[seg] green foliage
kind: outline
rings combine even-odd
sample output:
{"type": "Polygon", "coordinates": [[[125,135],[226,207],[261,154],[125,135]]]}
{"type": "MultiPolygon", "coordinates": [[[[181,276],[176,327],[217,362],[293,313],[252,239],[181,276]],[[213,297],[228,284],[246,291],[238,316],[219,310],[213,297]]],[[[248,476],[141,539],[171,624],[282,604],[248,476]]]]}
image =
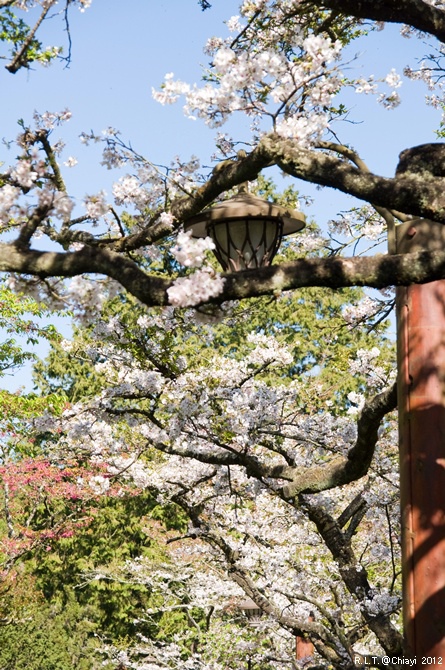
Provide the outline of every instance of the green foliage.
{"type": "Polygon", "coordinates": [[[12,72],[16,72],[20,67],[29,67],[32,62],[39,62],[45,65],[49,63],[60,54],[61,48],[50,47],[44,48],[41,42],[33,36],[31,27],[22,19],[17,17],[10,9],[7,8],[0,11],[0,41],[10,46],[10,55],[13,62],[17,58],[17,62],[14,67],[10,68],[12,72]]]}
{"type": "MultiPolygon", "coordinates": [[[[80,400],[95,395],[102,387],[100,375],[95,372],[94,362],[82,353],[80,346],[70,351],[64,350],[59,341],[54,341],[47,357],[44,361],[36,360],[33,370],[33,380],[36,387],[41,393],[50,395],[55,394],[62,394],[71,404],[80,400]]],[[[73,335],[76,341],[93,340],[89,333],[90,329],[85,329],[82,333],[75,329],[73,335]]]]}
{"type": "MultiPolygon", "coordinates": [[[[22,45],[28,37],[30,32],[30,28],[23,20],[18,18],[10,9],[4,9],[0,15],[0,40],[2,41],[11,43],[17,49],[22,45]]],[[[41,44],[34,39],[33,48],[40,48],[41,44]]]]}
{"type": "Polygon", "coordinates": [[[61,414],[66,405],[66,397],[60,393],[52,393],[45,396],[41,396],[34,393],[27,394],[15,393],[0,389],[0,434],[3,438],[1,452],[3,456],[0,460],[15,460],[21,458],[38,456],[41,452],[41,442],[44,436],[36,436],[31,427],[34,419],[48,412],[56,416],[61,414]]]}
{"type": "Polygon", "coordinates": [[[299,204],[299,193],[293,185],[288,186],[279,193],[273,180],[273,179],[264,177],[261,173],[250,188],[253,194],[285,207],[289,207],[293,209],[298,208],[299,204]]]}
{"type": "MultiPolygon", "coordinates": [[[[73,536],[54,543],[50,552],[43,546],[27,564],[27,570],[31,571],[47,602],[64,608],[72,597],[80,607],[88,610],[91,619],[99,629],[114,640],[134,634],[134,621],[148,605],[150,594],[146,586],[124,580],[115,580],[112,574],[127,561],[142,556],[157,562],[166,560],[163,544],[163,527],[152,519],[161,515],[156,500],[147,492],[134,496],[105,499],[98,505],[93,521],[73,536]]],[[[178,510],[170,508],[169,512],[162,515],[165,521],[169,515],[172,526],[180,526],[184,523],[178,510]]]]}
{"type": "Polygon", "coordinates": [[[49,313],[45,306],[26,296],[18,295],[3,285],[0,289],[0,328],[8,334],[14,334],[14,338],[10,337],[0,343],[0,377],[5,371],[20,367],[25,361],[36,358],[33,353],[24,349],[15,338],[20,337],[25,341],[26,345],[36,345],[41,338],[50,341],[55,341],[58,337],[57,331],[53,325],[40,325],[38,320],[47,317],[49,313]]]}
{"type": "Polygon", "coordinates": [[[95,627],[90,620],[88,609],[80,607],[73,598],[67,600],[63,607],[46,603],[31,580],[19,574],[9,588],[6,598],[2,598],[0,628],[0,670],[78,670],[99,670],[102,664],[96,651],[100,641],[93,635],[95,627]]]}
{"type": "MultiPolygon", "coordinates": [[[[55,326],[44,322],[54,315],[42,304],[29,297],[15,293],[3,284],[0,288],[0,328],[3,338],[0,342],[0,377],[15,372],[27,362],[38,360],[37,356],[30,348],[44,341],[56,345],[60,338],[55,326]]],[[[20,457],[33,456],[38,453],[37,442],[31,432],[30,426],[33,420],[47,411],[58,416],[66,405],[66,398],[63,393],[57,392],[44,395],[33,393],[26,394],[20,391],[13,393],[6,390],[0,390],[0,410],[1,460],[20,457]]]]}

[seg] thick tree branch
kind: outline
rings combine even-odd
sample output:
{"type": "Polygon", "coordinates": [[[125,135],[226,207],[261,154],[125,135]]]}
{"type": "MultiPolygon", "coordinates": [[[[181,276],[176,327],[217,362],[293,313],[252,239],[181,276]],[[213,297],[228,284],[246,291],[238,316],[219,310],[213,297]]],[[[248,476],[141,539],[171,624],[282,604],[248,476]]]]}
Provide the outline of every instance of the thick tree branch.
{"type": "Polygon", "coordinates": [[[145,304],[151,306],[167,304],[166,289],[171,282],[155,276],[148,276],[132,261],[123,255],[94,247],[84,246],[81,250],[74,252],[43,252],[32,250],[16,248],[14,244],[0,244],[0,272],[10,272],[37,276],[41,278],[54,277],[72,277],[83,274],[101,274],[116,280],[133,295],[138,298],[145,304]]]}
{"type": "Polygon", "coordinates": [[[357,438],[355,444],[350,450],[347,457],[338,457],[330,463],[319,466],[295,470],[297,474],[290,484],[283,486],[283,493],[286,498],[292,498],[301,493],[311,493],[318,492],[349,483],[358,479],[366,474],[371,463],[378,438],[378,430],[385,415],[397,407],[397,394],[396,383],[392,387],[374,397],[364,406],[357,423],[357,438]]]}
{"type": "Polygon", "coordinates": [[[351,502],[337,519],[337,523],[339,524],[340,528],[344,528],[348,524],[347,528],[344,532],[346,539],[350,540],[355,533],[368,508],[368,504],[363,496],[363,492],[360,492],[351,502]]]}
{"type": "MultiPolygon", "coordinates": [[[[280,265],[223,275],[225,282],[223,292],[211,302],[221,302],[273,294],[298,288],[320,286],[334,289],[352,286],[364,286],[376,288],[426,283],[445,278],[445,250],[390,256],[339,258],[307,258],[280,265]]],[[[126,290],[148,306],[164,306],[168,304],[167,290],[173,282],[158,276],[145,274],[137,264],[125,256],[109,250],[85,245],[81,250],[73,252],[46,252],[18,248],[13,244],[0,244],[0,272],[20,273],[44,278],[51,277],[71,277],[83,274],[98,274],[107,276],[119,282],[126,290]]]]}
{"type": "Polygon", "coordinates": [[[278,165],[284,172],[299,179],[313,183],[334,188],[377,206],[445,223],[445,179],[425,172],[421,174],[407,172],[392,178],[387,178],[363,171],[348,162],[333,155],[299,147],[297,143],[274,134],[270,134],[262,139],[259,146],[269,158],[271,163],[278,165]]]}
{"type": "MultiPolygon", "coordinates": [[[[296,142],[272,133],[263,138],[252,152],[244,158],[233,161],[227,161],[214,171],[207,182],[190,196],[179,198],[172,203],[171,211],[178,223],[200,211],[211,203],[224,191],[246,181],[253,181],[263,169],[269,166],[276,165],[286,173],[301,180],[336,189],[369,203],[375,207],[407,215],[422,217],[445,223],[445,176],[433,171],[411,171],[398,172],[394,178],[381,177],[368,171],[355,152],[342,150],[345,158],[339,158],[339,145],[319,144],[320,150],[303,148],[296,142]]],[[[141,233],[115,242],[113,248],[117,251],[136,249],[143,243],[152,243],[172,232],[163,224],[155,223],[141,233]]],[[[438,153],[442,157],[444,144],[430,145],[430,154],[438,153]]]]}
{"type": "MultiPolygon", "coordinates": [[[[184,220],[198,213],[207,206],[211,205],[223,192],[247,181],[252,181],[257,178],[262,169],[273,164],[269,155],[260,143],[245,159],[234,161],[225,161],[214,169],[208,181],[196,190],[192,196],[186,196],[178,198],[171,204],[170,211],[176,221],[176,228],[184,220]]],[[[128,251],[138,249],[142,246],[154,243],[173,232],[170,225],[155,221],[151,224],[151,219],[143,230],[127,237],[113,242],[112,247],[114,251],[128,251]]]]}
{"type": "MultiPolygon", "coordinates": [[[[357,423],[357,440],[346,457],[339,457],[327,464],[305,468],[283,465],[270,466],[254,455],[226,448],[222,445],[217,445],[213,448],[192,449],[187,445],[180,448],[158,443],[154,445],[158,450],[188,458],[193,458],[204,463],[214,465],[238,465],[244,467],[248,475],[260,479],[287,479],[290,483],[283,486],[281,493],[286,500],[295,498],[302,493],[315,493],[349,483],[357,480],[366,474],[371,463],[378,438],[378,430],[385,415],[397,407],[397,391],[395,383],[392,387],[374,397],[364,406],[357,423]]],[[[346,516],[339,525],[344,525],[347,521],[346,516]]]]}
{"type": "Polygon", "coordinates": [[[445,251],[438,252],[421,252],[407,255],[341,258],[336,257],[299,259],[290,263],[226,275],[223,293],[218,298],[217,302],[277,293],[283,291],[306,287],[323,286],[335,289],[350,286],[365,286],[377,288],[399,285],[421,284],[440,279],[445,278],[445,251]]]}
{"type": "Polygon", "coordinates": [[[445,41],[445,12],[421,0],[406,0],[402,3],[397,0],[316,0],[312,4],[321,7],[329,8],[342,13],[359,18],[394,23],[407,24],[421,31],[436,36],[440,41],[445,41]]]}
{"type": "Polygon", "coordinates": [[[41,205],[43,206],[36,207],[29,219],[23,225],[18,236],[13,244],[18,249],[24,250],[28,248],[32,238],[38,229],[39,227],[49,214],[51,207],[47,205],[41,205]]]}

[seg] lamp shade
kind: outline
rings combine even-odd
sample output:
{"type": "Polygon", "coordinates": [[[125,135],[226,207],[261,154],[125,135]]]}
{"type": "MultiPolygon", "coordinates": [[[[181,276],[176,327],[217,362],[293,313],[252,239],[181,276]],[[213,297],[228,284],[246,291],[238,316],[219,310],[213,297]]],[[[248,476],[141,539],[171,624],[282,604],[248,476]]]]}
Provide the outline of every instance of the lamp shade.
{"type": "Polygon", "coordinates": [[[256,621],[263,616],[263,611],[258,606],[252,599],[249,598],[239,603],[238,607],[250,621],[256,621]]]}
{"type": "Polygon", "coordinates": [[[299,231],[305,226],[305,217],[301,212],[283,207],[247,193],[242,193],[229,200],[217,204],[186,220],[184,225],[186,230],[191,230],[193,237],[211,237],[216,245],[215,254],[225,271],[235,271],[269,265],[277,252],[283,236],[299,231]]]}

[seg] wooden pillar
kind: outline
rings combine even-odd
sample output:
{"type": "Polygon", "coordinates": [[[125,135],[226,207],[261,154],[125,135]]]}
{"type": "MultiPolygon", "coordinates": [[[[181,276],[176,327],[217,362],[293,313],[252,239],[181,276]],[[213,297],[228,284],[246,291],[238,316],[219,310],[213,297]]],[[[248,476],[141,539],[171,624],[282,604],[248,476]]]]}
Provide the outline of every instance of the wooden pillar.
{"type": "MultiPolygon", "coordinates": [[[[301,660],[313,656],[314,650],[314,646],[308,637],[296,636],[296,659],[301,660]]],[[[308,619],[310,621],[314,621],[314,615],[311,613],[308,619]]]]}
{"type": "MultiPolygon", "coordinates": [[[[398,356],[398,403],[399,407],[403,593],[404,631],[408,654],[416,658],[419,665],[423,657],[428,657],[427,668],[443,668],[445,664],[445,280],[397,288],[398,356]]],[[[445,225],[425,220],[414,220],[397,227],[397,254],[445,248],[445,225]]]]}

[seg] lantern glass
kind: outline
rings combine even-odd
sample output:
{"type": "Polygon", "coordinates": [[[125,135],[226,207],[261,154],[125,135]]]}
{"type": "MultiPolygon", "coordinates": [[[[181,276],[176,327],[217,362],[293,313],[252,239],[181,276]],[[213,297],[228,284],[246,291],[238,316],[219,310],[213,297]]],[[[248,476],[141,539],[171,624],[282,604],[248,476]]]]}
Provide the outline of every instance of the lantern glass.
{"type": "Polygon", "coordinates": [[[252,268],[256,268],[270,264],[278,249],[282,235],[282,223],[280,219],[260,217],[247,217],[208,222],[207,231],[215,243],[216,248],[215,253],[224,270],[229,271],[237,271],[252,268]]]}
{"type": "Polygon", "coordinates": [[[210,236],[215,244],[215,255],[225,271],[234,272],[270,265],[279,247],[282,237],[296,232],[305,227],[305,217],[301,212],[278,205],[243,191],[231,199],[220,202],[196,215],[184,220],[184,229],[192,231],[192,235],[197,238],[210,236]]]}

